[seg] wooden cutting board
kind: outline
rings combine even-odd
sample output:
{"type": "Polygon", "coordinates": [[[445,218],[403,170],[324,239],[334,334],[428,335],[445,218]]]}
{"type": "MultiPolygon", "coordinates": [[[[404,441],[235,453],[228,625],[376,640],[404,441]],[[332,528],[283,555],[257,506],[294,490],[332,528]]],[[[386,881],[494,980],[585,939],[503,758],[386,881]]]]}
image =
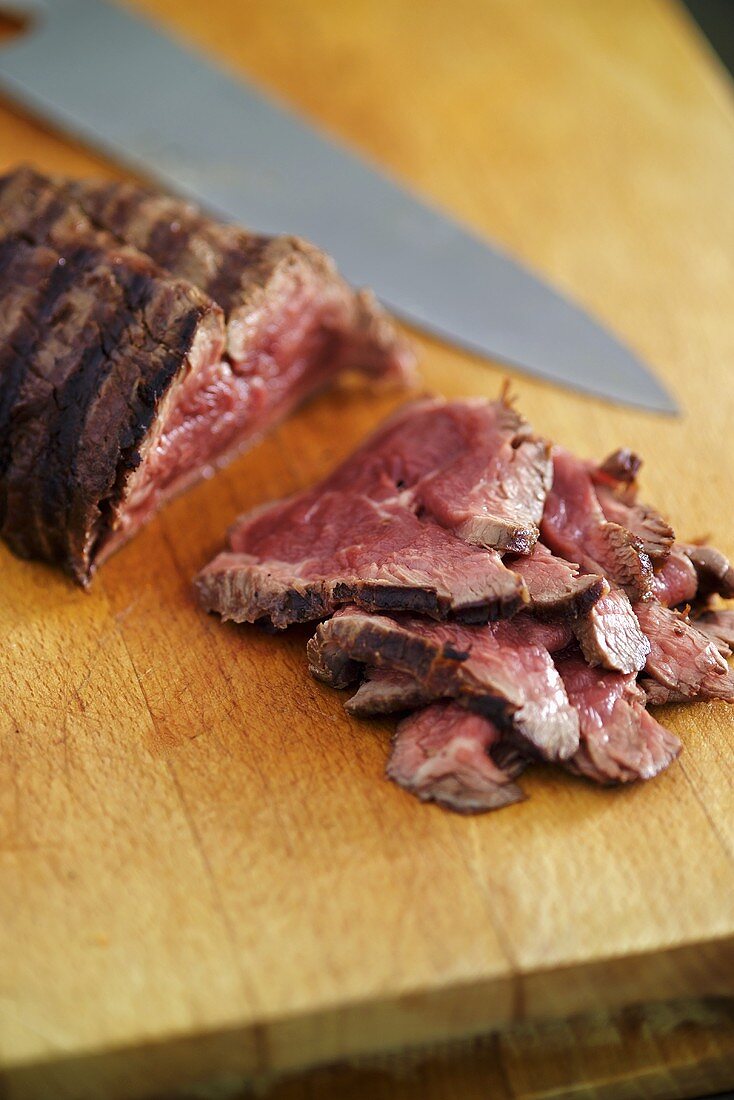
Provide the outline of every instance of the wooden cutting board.
{"type": "MultiPolygon", "coordinates": [[[[669,709],[662,718],[685,742],[683,758],[655,782],[612,792],[539,767],[523,781],[530,800],[497,814],[466,820],[420,804],[382,779],[391,723],[352,721],[338,696],[307,677],[303,631],[277,638],[205,617],[193,603],[190,581],[239,511],[306,485],[331,467],[384,415],[395,399],[336,393],[320,398],[233,467],[177,502],[105,568],[88,596],[46,567],[19,562],[2,547],[0,601],[0,1045],[3,1097],[140,1097],[210,1077],[221,1082],[374,1052],[657,1002],[675,1002],[686,1019],[712,1019],[707,1049],[719,1086],[734,1082],[734,1047],[722,1021],[734,998],[734,801],[731,782],[733,713],[721,704],[669,709]]],[[[644,490],[687,536],[705,535],[734,554],[734,105],[724,74],[678,9],[662,0],[524,0],[355,0],[341,2],[150,0],[144,7],[466,220],[536,265],[607,321],[651,362],[679,399],[683,417],[670,420],[611,406],[513,375],[522,408],[541,431],[590,456],[628,445],[645,455],[644,490]]],[[[1,167],[27,158],[48,171],[114,174],[114,170],[4,106],[0,110],[1,167]]],[[[496,394],[506,371],[418,337],[426,387],[447,394],[496,394]]],[[[542,1080],[532,1089],[503,1067],[506,1096],[551,1096],[542,1080]]],[[[630,1073],[611,1045],[606,1084],[630,1073]]],[[[665,1043],[652,1044],[651,1068],[667,1066],[665,1043]]],[[[582,1058],[570,1081],[594,1077],[582,1058]]]]}

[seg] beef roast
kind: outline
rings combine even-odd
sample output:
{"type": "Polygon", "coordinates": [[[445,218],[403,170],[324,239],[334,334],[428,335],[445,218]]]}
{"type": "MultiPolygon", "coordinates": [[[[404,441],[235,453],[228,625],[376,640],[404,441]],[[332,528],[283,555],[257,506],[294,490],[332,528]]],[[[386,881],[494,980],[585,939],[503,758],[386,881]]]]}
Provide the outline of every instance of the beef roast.
{"type": "Polygon", "coordinates": [[[387,769],[388,777],[423,801],[433,801],[442,806],[463,813],[474,813],[503,807],[523,799],[523,793],[513,780],[522,772],[525,762],[521,755],[507,746],[498,727],[484,716],[472,713],[454,703],[435,703],[404,719],[397,728],[387,769]],[[501,765],[495,762],[491,752],[501,745],[504,751],[501,765]]]}
{"type": "MultiPolygon", "coordinates": [[[[486,462],[507,489],[523,468],[534,488],[524,513],[522,544],[531,545],[537,532],[533,517],[539,518],[536,490],[546,477],[545,460],[506,402],[429,400],[416,402],[401,411],[320,484],[292,498],[256,510],[239,521],[229,535],[229,549],[211,562],[196,579],[202,606],[237,622],[265,621],[280,629],[294,622],[319,619],[349,601],[369,610],[415,610],[434,617],[476,622],[513,615],[529,598],[521,576],[503,564],[497,551],[472,545],[465,537],[467,523],[476,542],[483,522],[484,539],[501,531],[500,543],[518,535],[521,510],[517,497],[508,505],[504,493],[482,484],[478,471],[486,462]],[[450,501],[461,482],[467,495],[469,511],[450,501]]],[[[565,582],[571,583],[571,569],[565,568],[565,582]]]]}
{"type": "Polygon", "coordinates": [[[167,500],[244,449],[309,393],[347,367],[395,378],[408,375],[412,357],[370,298],[354,294],[337,275],[329,258],[294,238],[258,238],[205,218],[193,206],[160,196],[148,196],[119,184],[79,187],[22,168],[0,180],[0,236],[4,267],[0,278],[2,382],[0,406],[0,506],[6,513],[2,533],[16,553],[62,563],[81,583],[167,500]],[[129,232],[100,216],[87,196],[106,196],[113,209],[130,213],[129,232]],[[146,253],[120,244],[121,240],[146,247],[146,253]],[[227,317],[211,297],[210,291],[226,305],[227,317]],[[28,516],[22,515],[24,493],[29,497],[28,516]]]}
{"type": "Polygon", "coordinates": [[[556,661],[569,699],[578,712],[581,740],[579,748],[566,764],[571,770],[603,784],[618,783],[651,778],[669,765],[682,749],[678,739],[660,725],[645,709],[645,695],[635,683],[635,675],[604,671],[590,667],[585,661],[572,657],[556,661]]]}
{"type": "Polygon", "coordinates": [[[549,759],[564,759],[578,747],[578,724],[545,643],[565,646],[571,638],[569,629],[550,628],[532,620],[498,623],[483,627],[469,627],[446,623],[436,623],[410,616],[372,615],[350,606],[320,625],[307,647],[310,670],[321,681],[343,688],[359,680],[363,666],[401,672],[416,680],[431,699],[453,699],[520,736],[526,749],[549,759]]]}
{"type": "Polygon", "coordinates": [[[297,399],[346,368],[405,381],[413,372],[414,356],[369,292],[354,293],[339,276],[330,257],[306,241],[290,236],[264,236],[210,218],[190,202],[118,181],[71,181],[47,177],[23,166],[0,180],[0,227],[38,242],[66,248],[70,241],[127,244],[150,257],[160,267],[204,291],[224,309],[227,324],[226,353],[235,373],[264,388],[261,401],[269,407],[293,406],[297,399]]]}
{"type": "Polygon", "coordinates": [[[130,535],[166,497],[180,490],[194,474],[189,447],[196,446],[198,464],[209,462],[212,441],[194,417],[188,447],[182,447],[177,430],[194,412],[200,387],[216,387],[221,375],[224,332],[221,310],[190,284],[163,275],[151,261],[136,252],[76,246],[60,252],[13,236],[0,239],[0,451],[0,519],[3,537],[17,554],[59,563],[81,583],[87,583],[95,566],[122,540],[130,535]]]}

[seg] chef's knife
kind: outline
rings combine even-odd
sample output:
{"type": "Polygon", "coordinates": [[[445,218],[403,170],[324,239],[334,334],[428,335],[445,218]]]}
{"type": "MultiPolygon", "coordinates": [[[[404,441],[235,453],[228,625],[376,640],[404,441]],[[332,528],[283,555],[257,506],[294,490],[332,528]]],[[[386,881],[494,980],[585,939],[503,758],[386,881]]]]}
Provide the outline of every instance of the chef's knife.
{"type": "Polygon", "coordinates": [[[466,348],[583,391],[659,411],[676,411],[670,395],[633,353],[581,309],[479,235],[413,195],[255,90],[131,11],[103,0],[15,0],[12,9],[30,16],[29,29],[0,50],[0,87],[31,111],[149,177],[221,215],[267,233],[294,232],[310,238],[335,256],[343,272],[353,283],[372,286],[385,303],[405,319],[466,348]]]}

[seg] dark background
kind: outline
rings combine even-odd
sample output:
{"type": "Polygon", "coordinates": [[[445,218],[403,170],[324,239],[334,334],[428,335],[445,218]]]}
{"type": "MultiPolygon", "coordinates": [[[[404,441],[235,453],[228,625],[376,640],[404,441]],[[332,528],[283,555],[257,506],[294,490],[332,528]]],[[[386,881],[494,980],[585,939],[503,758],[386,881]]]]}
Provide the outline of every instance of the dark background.
{"type": "Polygon", "coordinates": [[[685,6],[707,38],[732,76],[734,76],[734,0],[683,0],[685,6]]]}

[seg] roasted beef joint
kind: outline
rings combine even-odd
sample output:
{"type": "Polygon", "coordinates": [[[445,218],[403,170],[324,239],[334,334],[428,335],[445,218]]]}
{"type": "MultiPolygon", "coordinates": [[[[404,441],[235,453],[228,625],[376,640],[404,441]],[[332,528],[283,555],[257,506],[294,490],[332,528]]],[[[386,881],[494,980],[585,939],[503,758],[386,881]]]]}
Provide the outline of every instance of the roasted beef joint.
{"type": "Polygon", "coordinates": [[[59,563],[84,585],[96,567],[169,499],[246,448],[304,398],[346,370],[401,382],[410,378],[412,356],[370,294],[352,292],[323,252],[296,237],[263,237],[210,219],[190,204],[122,183],[80,183],[50,179],[26,167],[0,179],[0,500],[4,538],[17,553],[59,563]]]}

